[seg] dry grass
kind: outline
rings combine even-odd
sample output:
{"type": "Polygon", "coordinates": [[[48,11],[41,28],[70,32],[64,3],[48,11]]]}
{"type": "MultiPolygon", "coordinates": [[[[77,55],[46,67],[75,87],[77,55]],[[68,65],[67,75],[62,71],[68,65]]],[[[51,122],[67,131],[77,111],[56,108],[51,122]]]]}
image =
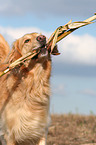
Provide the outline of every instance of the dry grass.
{"type": "Polygon", "coordinates": [[[66,115],[52,115],[52,122],[50,127],[49,130],[48,136],[47,145],[96,145],[96,116],[92,115],[88,116],[77,115],[70,114],[66,115]]]}
{"type": "Polygon", "coordinates": [[[92,144],[96,145],[96,144],[93,143],[96,143],[96,116],[90,115],[91,116],[87,116],[75,115],[69,114],[67,115],[52,115],[52,121],[51,126],[49,130],[48,139],[47,144],[50,145],[83,145],[84,144],[89,145],[94,145],[92,144]]]}

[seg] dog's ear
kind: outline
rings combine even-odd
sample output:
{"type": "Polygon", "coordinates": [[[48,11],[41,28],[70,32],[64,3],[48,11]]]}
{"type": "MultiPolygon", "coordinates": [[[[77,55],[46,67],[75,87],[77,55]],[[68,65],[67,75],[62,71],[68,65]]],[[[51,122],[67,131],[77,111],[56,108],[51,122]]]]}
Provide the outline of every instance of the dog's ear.
{"type": "Polygon", "coordinates": [[[16,40],[13,44],[12,50],[9,56],[9,63],[11,63],[16,60],[22,56],[20,49],[20,45],[19,42],[20,44],[19,40],[20,42],[19,38],[18,40],[16,40]]]}
{"type": "Polygon", "coordinates": [[[58,50],[57,46],[56,44],[51,54],[54,55],[59,55],[60,54],[58,50]]]}

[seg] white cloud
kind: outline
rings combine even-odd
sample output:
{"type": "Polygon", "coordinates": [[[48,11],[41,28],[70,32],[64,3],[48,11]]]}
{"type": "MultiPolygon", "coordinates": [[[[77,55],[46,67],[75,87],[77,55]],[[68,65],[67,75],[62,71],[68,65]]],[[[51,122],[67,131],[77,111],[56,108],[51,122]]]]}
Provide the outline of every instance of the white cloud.
{"type": "MultiPolygon", "coordinates": [[[[86,34],[87,35],[83,35],[79,36],[71,34],[71,35],[68,36],[60,42],[59,41],[58,48],[60,50],[61,54],[60,56],[54,56],[54,58],[53,58],[55,62],[63,63],[82,64],[92,65],[96,65],[96,37],[91,36],[86,34]]],[[[48,33],[43,31],[38,28],[28,27],[30,28],[14,28],[0,27],[0,31],[1,33],[9,43],[10,44],[17,39],[27,33],[37,32],[42,33],[48,37],[52,34],[50,32],[48,33]]]]}
{"type": "Polygon", "coordinates": [[[59,60],[57,57],[56,61],[60,60],[59,61],[61,62],[79,64],[77,63],[81,64],[94,65],[96,65],[96,37],[91,36],[86,34],[86,35],[79,36],[71,34],[72,35],[70,35],[63,40],[63,41],[59,43],[59,47],[58,48],[60,49],[61,55],[59,56],[59,60]]]}
{"type": "Polygon", "coordinates": [[[28,28],[29,27],[18,28],[4,27],[0,26],[0,32],[8,42],[10,45],[14,42],[12,41],[14,41],[19,38],[28,33],[36,32],[40,33],[44,33],[42,34],[49,36],[51,35],[50,31],[49,33],[45,32],[44,31],[39,29],[39,28],[30,27],[28,28]]]}

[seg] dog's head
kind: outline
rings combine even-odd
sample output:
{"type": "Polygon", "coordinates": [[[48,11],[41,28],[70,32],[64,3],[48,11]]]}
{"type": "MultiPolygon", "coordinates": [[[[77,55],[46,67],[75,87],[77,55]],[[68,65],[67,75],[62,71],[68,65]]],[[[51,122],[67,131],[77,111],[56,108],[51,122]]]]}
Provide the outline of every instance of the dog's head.
{"type": "MultiPolygon", "coordinates": [[[[9,60],[11,61],[9,62],[12,62],[19,58],[20,57],[28,53],[28,52],[32,52],[34,50],[38,48],[40,48],[40,53],[36,56],[38,59],[38,60],[42,58],[48,58],[49,55],[50,57],[50,51],[47,49],[46,44],[46,37],[44,35],[37,33],[29,33],[31,34],[27,34],[20,38],[14,42],[12,51],[10,56],[11,56],[9,60]]],[[[53,52],[53,53],[57,51],[58,51],[56,46],[53,52]]]]}
{"type": "Polygon", "coordinates": [[[47,52],[47,50],[45,46],[46,44],[46,37],[43,35],[36,33],[30,33],[32,34],[27,34],[22,37],[23,38],[18,39],[15,43],[15,47],[18,47],[15,49],[19,49],[22,55],[24,55],[28,53],[29,52],[31,52],[35,49],[39,48],[40,46],[42,55],[43,53],[46,54],[47,52]]]}

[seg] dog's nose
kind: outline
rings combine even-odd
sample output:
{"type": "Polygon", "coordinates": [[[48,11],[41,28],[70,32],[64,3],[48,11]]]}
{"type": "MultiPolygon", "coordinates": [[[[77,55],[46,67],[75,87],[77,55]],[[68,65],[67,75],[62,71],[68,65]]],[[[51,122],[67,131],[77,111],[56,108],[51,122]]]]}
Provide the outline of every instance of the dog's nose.
{"type": "Polygon", "coordinates": [[[40,35],[36,38],[37,40],[38,41],[39,41],[41,45],[45,45],[46,43],[46,37],[44,35],[40,35]]]}

